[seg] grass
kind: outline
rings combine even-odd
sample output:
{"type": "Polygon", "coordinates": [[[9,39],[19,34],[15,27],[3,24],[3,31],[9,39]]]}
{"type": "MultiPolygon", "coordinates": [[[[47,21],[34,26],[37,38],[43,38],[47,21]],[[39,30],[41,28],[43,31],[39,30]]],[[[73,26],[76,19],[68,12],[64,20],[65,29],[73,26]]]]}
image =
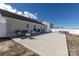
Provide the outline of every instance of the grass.
{"type": "Polygon", "coordinates": [[[33,53],[32,56],[40,56],[36,53],[33,53]]]}
{"type": "Polygon", "coordinates": [[[79,56],[79,36],[77,35],[66,35],[68,47],[68,51],[70,56],[79,56]]]}
{"type": "Polygon", "coordinates": [[[27,48],[26,48],[22,45],[12,40],[9,42],[14,43],[8,46],[9,49],[5,51],[0,51],[0,56],[40,56],[38,54],[32,51],[27,48]]]}

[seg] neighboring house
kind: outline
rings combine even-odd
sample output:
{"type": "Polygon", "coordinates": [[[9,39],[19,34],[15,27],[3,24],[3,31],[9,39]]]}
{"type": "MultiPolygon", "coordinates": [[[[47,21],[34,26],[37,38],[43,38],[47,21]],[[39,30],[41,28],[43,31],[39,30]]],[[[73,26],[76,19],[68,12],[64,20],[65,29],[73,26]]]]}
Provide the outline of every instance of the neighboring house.
{"type": "Polygon", "coordinates": [[[52,27],[53,29],[53,24],[47,21],[43,21],[41,22],[47,26],[46,32],[51,32],[52,27]]]}
{"type": "Polygon", "coordinates": [[[12,13],[8,11],[0,9],[0,37],[5,37],[16,36],[16,33],[14,33],[18,30],[21,31],[25,30],[24,31],[30,32],[29,33],[33,31],[40,32],[45,32],[47,26],[36,20],[32,19],[19,15],[18,15],[14,13],[12,13]]]}

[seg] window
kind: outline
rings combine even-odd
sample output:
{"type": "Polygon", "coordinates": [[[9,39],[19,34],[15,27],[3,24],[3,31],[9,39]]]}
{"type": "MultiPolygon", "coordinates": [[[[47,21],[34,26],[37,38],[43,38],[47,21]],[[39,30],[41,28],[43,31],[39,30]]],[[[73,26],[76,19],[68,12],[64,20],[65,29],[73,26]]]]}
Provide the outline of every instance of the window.
{"type": "Polygon", "coordinates": [[[34,25],[34,31],[36,31],[36,25],[34,25]]]}
{"type": "Polygon", "coordinates": [[[36,25],[34,25],[34,28],[36,28],[36,25]]]}
{"type": "Polygon", "coordinates": [[[27,24],[27,28],[29,28],[29,24],[27,24]]]}

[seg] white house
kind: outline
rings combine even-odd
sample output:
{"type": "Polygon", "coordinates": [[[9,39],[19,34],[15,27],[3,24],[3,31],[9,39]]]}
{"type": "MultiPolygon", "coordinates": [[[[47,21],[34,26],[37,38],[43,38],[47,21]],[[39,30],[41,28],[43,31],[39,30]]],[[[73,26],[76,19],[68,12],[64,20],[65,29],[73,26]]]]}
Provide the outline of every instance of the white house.
{"type": "Polygon", "coordinates": [[[44,24],[36,20],[25,17],[14,13],[12,13],[8,11],[0,9],[0,37],[5,37],[16,36],[16,33],[15,33],[17,30],[22,31],[26,31],[27,29],[27,32],[32,32],[33,31],[40,32],[44,32],[47,28],[48,27],[44,24]]]}
{"type": "Polygon", "coordinates": [[[53,24],[47,21],[43,21],[41,22],[47,26],[46,32],[51,32],[52,27],[53,29],[53,24]]]}

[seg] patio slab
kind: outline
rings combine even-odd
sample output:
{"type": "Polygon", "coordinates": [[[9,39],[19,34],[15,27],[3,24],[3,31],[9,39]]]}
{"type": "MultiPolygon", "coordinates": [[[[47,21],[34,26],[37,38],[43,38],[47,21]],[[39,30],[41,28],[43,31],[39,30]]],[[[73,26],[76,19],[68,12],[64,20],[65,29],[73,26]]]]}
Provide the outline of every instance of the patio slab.
{"type": "Polygon", "coordinates": [[[66,38],[64,34],[53,33],[50,33],[46,34],[35,36],[30,39],[30,38],[25,39],[17,38],[12,39],[19,43],[30,49],[35,52],[42,56],[68,56],[68,51],[67,47],[66,38]]]}

